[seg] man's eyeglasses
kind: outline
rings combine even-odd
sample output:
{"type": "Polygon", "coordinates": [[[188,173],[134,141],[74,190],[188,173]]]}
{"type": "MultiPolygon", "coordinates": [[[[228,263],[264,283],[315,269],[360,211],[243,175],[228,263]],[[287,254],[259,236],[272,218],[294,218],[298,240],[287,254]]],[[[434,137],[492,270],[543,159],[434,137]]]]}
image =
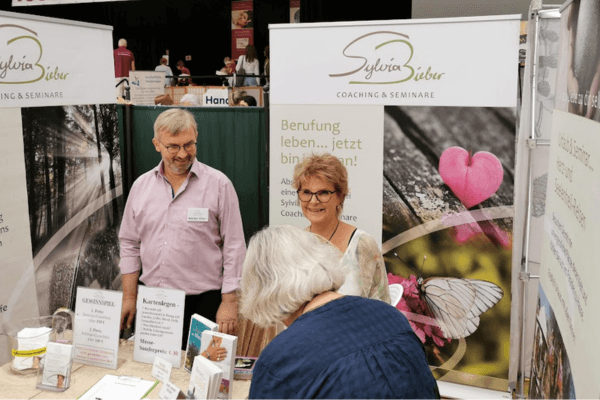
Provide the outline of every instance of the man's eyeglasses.
{"type": "Polygon", "coordinates": [[[180,150],[183,147],[186,152],[189,152],[195,149],[196,144],[195,142],[186,144],[184,146],[176,145],[168,145],[170,146],[164,145],[160,140],[156,139],[167,149],[167,151],[172,154],[177,154],[180,150]]]}
{"type": "Polygon", "coordinates": [[[310,191],[305,189],[297,190],[298,197],[301,201],[306,202],[311,202],[313,195],[316,196],[317,201],[321,203],[326,203],[331,200],[332,195],[337,191],[322,190],[315,192],[310,191]]]}

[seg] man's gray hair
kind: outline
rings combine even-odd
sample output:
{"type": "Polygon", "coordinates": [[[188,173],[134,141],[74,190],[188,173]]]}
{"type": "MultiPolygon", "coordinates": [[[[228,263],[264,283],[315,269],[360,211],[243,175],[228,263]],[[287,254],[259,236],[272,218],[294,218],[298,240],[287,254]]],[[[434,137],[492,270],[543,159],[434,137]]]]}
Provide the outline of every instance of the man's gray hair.
{"type": "Polygon", "coordinates": [[[296,227],[288,226],[277,226],[264,229],[255,234],[251,239],[242,269],[240,313],[260,326],[267,327],[284,320],[317,295],[330,290],[335,291],[345,282],[345,270],[340,261],[342,255],[339,250],[330,243],[319,236],[296,227]]]}
{"type": "Polygon", "coordinates": [[[118,40],[118,46],[120,47],[122,46],[127,47],[127,43],[126,39],[122,38],[118,40]]]}
{"type": "Polygon", "coordinates": [[[177,108],[173,108],[161,113],[157,118],[154,124],[154,138],[158,138],[158,133],[162,131],[166,131],[171,135],[176,136],[180,132],[185,130],[192,129],[197,135],[197,124],[193,114],[186,110],[177,108]]]}

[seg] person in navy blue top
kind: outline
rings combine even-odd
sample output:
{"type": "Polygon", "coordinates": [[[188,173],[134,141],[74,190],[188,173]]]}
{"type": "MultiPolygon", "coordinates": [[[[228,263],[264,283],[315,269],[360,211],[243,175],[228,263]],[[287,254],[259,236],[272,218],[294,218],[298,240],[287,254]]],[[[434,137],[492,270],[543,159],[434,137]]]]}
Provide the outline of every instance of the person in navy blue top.
{"type": "Polygon", "coordinates": [[[440,398],[437,384],[429,368],[423,346],[406,319],[397,309],[381,301],[352,296],[344,296],[336,292],[345,281],[345,273],[339,261],[339,250],[315,234],[290,226],[267,227],[251,239],[242,270],[240,312],[259,326],[270,326],[281,320],[288,328],[278,335],[262,352],[255,366],[249,394],[249,399],[272,398],[440,398]]]}

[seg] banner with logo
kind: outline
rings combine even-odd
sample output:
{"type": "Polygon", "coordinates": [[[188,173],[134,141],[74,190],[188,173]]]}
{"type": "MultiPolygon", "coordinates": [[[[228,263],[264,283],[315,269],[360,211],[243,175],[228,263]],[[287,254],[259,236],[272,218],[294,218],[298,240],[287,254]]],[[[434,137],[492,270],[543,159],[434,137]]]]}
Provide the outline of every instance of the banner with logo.
{"type": "Polygon", "coordinates": [[[506,57],[498,49],[514,48],[512,29],[515,18],[500,16],[484,20],[475,18],[467,23],[459,19],[435,20],[410,20],[401,22],[402,30],[398,31],[397,26],[386,21],[369,24],[341,24],[335,30],[329,24],[291,25],[278,25],[269,39],[271,48],[277,48],[280,52],[271,52],[273,65],[284,61],[285,68],[274,69],[271,74],[273,80],[285,80],[286,84],[271,88],[271,103],[276,104],[376,104],[399,105],[478,106],[484,103],[496,108],[514,102],[516,88],[505,82],[517,82],[517,71],[514,67],[513,57],[506,57]],[[304,39],[307,43],[319,43],[318,46],[291,46],[290,43],[302,43],[304,39]]]}
{"type": "MultiPolygon", "coordinates": [[[[114,102],[114,71],[112,64],[110,29],[71,22],[12,13],[0,13],[0,35],[4,38],[0,45],[0,134],[4,142],[0,150],[0,240],[0,270],[4,272],[0,284],[0,321],[17,320],[51,314],[59,307],[73,308],[76,288],[80,285],[114,289],[120,286],[118,275],[119,246],[117,232],[123,207],[117,111],[116,104],[72,104],[79,102],[114,102]],[[91,52],[109,60],[109,67],[99,68],[105,61],[97,61],[97,69],[87,70],[89,63],[81,58],[91,58],[91,52]],[[27,74],[43,71],[50,74],[36,80],[27,74]],[[31,64],[32,49],[40,52],[31,64]],[[78,36],[88,37],[85,47],[78,36]],[[110,53],[103,55],[102,49],[108,49],[110,53]],[[106,82],[106,89],[97,85],[106,82]],[[79,47],[71,47],[75,41],[79,47]],[[50,77],[59,77],[54,82],[50,77]]],[[[6,335],[0,335],[0,363],[6,362],[6,335]]]]}
{"type": "MultiPolygon", "coordinates": [[[[408,318],[427,349],[429,362],[437,379],[504,391],[508,390],[508,346],[510,334],[511,262],[518,58],[520,15],[475,18],[269,26],[273,61],[271,95],[270,223],[285,223],[305,227],[309,225],[291,187],[292,169],[304,154],[328,152],[337,156],[348,169],[351,195],[340,219],[367,231],[381,242],[390,282],[404,285],[404,294],[397,306],[408,318]],[[452,330],[440,323],[442,316],[431,314],[426,282],[454,281],[475,299],[483,286],[490,289],[485,300],[490,306],[470,322],[463,318],[475,311],[465,306],[464,312],[454,316],[457,325],[470,328],[452,330]],[[337,122],[339,133],[333,131],[337,122]]],[[[448,295],[460,297],[455,286],[448,295]]]]}
{"type": "Polygon", "coordinates": [[[0,11],[0,107],[32,107],[58,105],[103,103],[115,103],[113,52],[112,45],[112,27],[79,23],[66,20],[53,19],[0,11]]]}
{"type": "Polygon", "coordinates": [[[530,393],[533,398],[599,398],[600,390],[597,381],[600,371],[597,363],[591,362],[600,352],[600,344],[597,339],[600,323],[596,315],[600,300],[596,285],[600,278],[596,263],[600,254],[598,244],[600,240],[600,213],[597,206],[600,196],[600,142],[599,75],[600,65],[599,30],[600,10],[598,2],[583,0],[569,1],[561,10],[561,20],[555,109],[553,115],[546,205],[540,274],[541,295],[538,306],[550,311],[538,312],[538,329],[535,335],[542,338],[535,344],[530,393]],[[548,314],[552,314],[552,321],[544,321],[548,314]]]}
{"type": "Polygon", "coordinates": [[[253,0],[242,0],[240,1],[232,1],[231,35],[232,39],[231,56],[232,60],[237,60],[240,56],[245,54],[246,46],[253,44],[253,26],[254,22],[253,11],[253,0]]]}

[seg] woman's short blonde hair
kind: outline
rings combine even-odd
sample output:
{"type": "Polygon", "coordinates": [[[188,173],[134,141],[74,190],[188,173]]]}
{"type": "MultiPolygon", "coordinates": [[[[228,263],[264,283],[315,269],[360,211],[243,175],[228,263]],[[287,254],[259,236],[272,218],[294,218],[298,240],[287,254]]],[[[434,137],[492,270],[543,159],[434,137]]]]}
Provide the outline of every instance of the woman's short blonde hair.
{"type": "Polygon", "coordinates": [[[262,327],[267,327],[284,320],[317,295],[329,290],[336,291],[345,281],[345,270],[340,261],[341,254],[337,248],[317,235],[294,226],[276,226],[266,228],[255,234],[250,241],[242,269],[240,311],[242,315],[262,327]]]}
{"type": "Polygon", "coordinates": [[[295,166],[292,185],[296,190],[300,190],[303,184],[309,177],[318,176],[323,178],[334,186],[336,193],[341,199],[340,207],[335,211],[338,217],[342,212],[345,199],[349,192],[347,169],[338,158],[328,153],[318,154],[313,153],[304,157],[302,161],[295,166]]]}

